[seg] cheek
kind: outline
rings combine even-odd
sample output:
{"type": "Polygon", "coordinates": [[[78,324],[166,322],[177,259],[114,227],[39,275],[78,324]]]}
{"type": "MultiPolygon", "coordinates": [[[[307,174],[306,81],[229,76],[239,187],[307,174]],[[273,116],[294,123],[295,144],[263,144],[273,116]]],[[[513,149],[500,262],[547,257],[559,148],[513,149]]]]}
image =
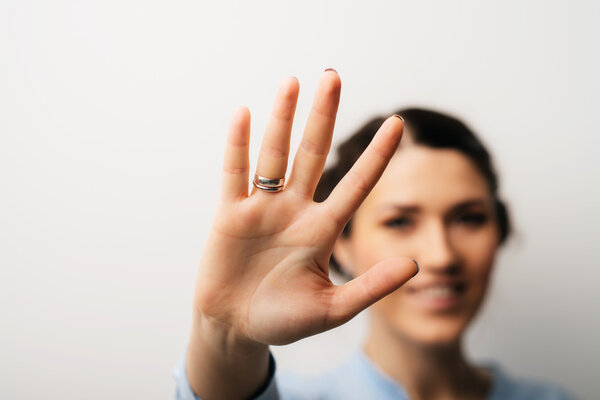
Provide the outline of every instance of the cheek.
{"type": "MultiPolygon", "coordinates": [[[[498,245],[498,240],[494,230],[490,229],[468,234],[463,231],[461,235],[454,236],[453,247],[459,269],[458,275],[467,283],[468,289],[461,306],[452,312],[445,314],[436,314],[416,308],[407,299],[407,293],[402,288],[376,303],[372,308],[373,312],[395,331],[420,342],[427,343],[440,343],[453,341],[460,337],[480,307],[487,291],[488,283],[498,245]]],[[[394,256],[390,253],[404,253],[398,255],[404,255],[410,252],[410,244],[416,244],[408,240],[400,245],[392,246],[392,250],[379,247],[379,259],[386,258],[382,255],[394,256]]],[[[377,244],[373,241],[370,248],[374,249],[377,244]]]]}
{"type": "Polygon", "coordinates": [[[481,231],[476,234],[468,235],[461,235],[455,240],[457,251],[460,255],[464,269],[464,273],[480,280],[487,280],[491,272],[499,240],[495,227],[492,226],[481,231]]]}
{"type": "Polygon", "coordinates": [[[353,256],[355,270],[357,274],[363,273],[374,265],[383,260],[395,257],[403,257],[408,256],[410,252],[406,248],[406,243],[393,238],[389,235],[383,235],[379,232],[374,230],[368,235],[361,235],[359,240],[355,240],[352,245],[353,251],[352,258],[353,256]]]}
{"type": "Polygon", "coordinates": [[[462,274],[463,274],[468,286],[465,311],[469,314],[469,320],[477,311],[480,307],[487,292],[488,286],[494,263],[499,241],[497,232],[494,226],[479,232],[468,237],[463,236],[458,249],[461,255],[462,263],[462,274]]]}

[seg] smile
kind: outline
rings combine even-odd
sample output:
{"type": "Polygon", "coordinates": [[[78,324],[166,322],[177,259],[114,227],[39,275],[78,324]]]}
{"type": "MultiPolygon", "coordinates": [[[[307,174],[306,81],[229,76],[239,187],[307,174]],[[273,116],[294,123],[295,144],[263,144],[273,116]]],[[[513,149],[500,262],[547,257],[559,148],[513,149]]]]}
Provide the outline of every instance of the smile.
{"type": "Polygon", "coordinates": [[[436,311],[447,311],[457,307],[465,292],[466,286],[462,283],[433,283],[428,285],[424,285],[416,288],[408,288],[407,293],[411,299],[421,307],[436,311]]]}

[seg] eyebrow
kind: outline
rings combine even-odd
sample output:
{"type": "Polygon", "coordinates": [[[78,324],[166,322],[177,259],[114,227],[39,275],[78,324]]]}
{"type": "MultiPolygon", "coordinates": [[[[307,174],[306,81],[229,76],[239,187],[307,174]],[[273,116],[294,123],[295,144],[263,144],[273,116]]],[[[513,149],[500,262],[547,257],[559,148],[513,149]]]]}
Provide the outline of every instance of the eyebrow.
{"type": "Polygon", "coordinates": [[[452,208],[453,210],[457,210],[457,211],[475,206],[487,206],[488,201],[484,199],[472,199],[460,203],[453,207],[452,208]]]}
{"type": "MultiPolygon", "coordinates": [[[[469,199],[461,202],[451,207],[450,211],[458,211],[462,210],[467,209],[474,206],[486,206],[487,202],[485,199],[478,198],[474,199],[469,199]]],[[[421,207],[416,205],[406,204],[391,204],[387,204],[381,208],[384,209],[392,209],[397,211],[401,211],[407,213],[415,213],[420,211],[421,207]]]]}

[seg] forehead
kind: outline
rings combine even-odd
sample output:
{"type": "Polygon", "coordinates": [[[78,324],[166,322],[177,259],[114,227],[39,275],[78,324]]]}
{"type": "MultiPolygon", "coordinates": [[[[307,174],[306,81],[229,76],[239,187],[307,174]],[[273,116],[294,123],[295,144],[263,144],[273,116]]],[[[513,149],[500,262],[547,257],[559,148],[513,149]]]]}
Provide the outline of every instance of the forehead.
{"type": "Polygon", "coordinates": [[[366,208],[384,203],[403,203],[436,208],[445,208],[463,201],[476,198],[485,199],[489,197],[489,189],[486,181],[473,162],[459,151],[451,149],[438,149],[417,145],[412,145],[401,147],[393,157],[381,178],[363,204],[366,208]]]}

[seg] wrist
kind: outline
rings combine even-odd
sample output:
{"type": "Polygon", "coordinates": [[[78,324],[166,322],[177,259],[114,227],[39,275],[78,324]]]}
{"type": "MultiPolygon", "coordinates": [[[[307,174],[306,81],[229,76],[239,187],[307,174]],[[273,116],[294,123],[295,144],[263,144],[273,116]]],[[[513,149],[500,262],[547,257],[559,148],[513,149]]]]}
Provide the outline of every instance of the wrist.
{"type": "Polygon", "coordinates": [[[221,357],[235,359],[251,357],[264,357],[268,352],[268,345],[253,340],[233,326],[198,311],[194,313],[190,341],[191,346],[193,341],[203,347],[207,346],[221,357]]]}
{"type": "Polygon", "coordinates": [[[248,398],[267,384],[269,379],[269,351],[267,345],[250,340],[230,327],[213,319],[200,316],[194,316],[190,339],[187,350],[186,365],[187,375],[191,388],[200,398],[233,399],[238,399],[248,398]]]}

